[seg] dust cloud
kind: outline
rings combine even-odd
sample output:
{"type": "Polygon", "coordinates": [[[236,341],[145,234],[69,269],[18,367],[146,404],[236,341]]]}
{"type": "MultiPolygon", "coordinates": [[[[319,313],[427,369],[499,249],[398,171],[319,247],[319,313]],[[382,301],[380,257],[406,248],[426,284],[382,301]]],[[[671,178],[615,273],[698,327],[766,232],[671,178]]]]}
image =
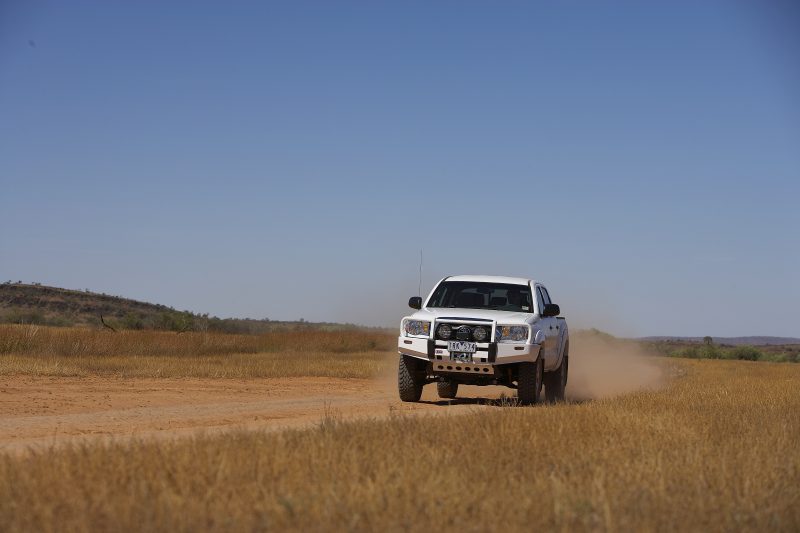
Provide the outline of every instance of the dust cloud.
{"type": "Polygon", "coordinates": [[[568,382],[566,391],[568,398],[580,400],[604,398],[643,389],[653,389],[662,385],[664,378],[662,370],[652,358],[644,353],[638,344],[591,332],[579,332],[570,336],[569,367],[568,382]]]}

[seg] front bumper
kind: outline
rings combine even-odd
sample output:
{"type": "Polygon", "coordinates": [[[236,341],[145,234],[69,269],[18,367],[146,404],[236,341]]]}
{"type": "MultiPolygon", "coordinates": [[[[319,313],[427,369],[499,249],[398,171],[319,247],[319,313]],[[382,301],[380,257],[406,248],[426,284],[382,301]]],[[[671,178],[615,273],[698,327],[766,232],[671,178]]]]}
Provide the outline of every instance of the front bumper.
{"type": "Polygon", "coordinates": [[[494,366],[523,362],[536,362],[541,348],[538,344],[488,343],[477,343],[478,351],[474,354],[471,362],[451,361],[446,340],[442,341],[424,338],[412,338],[400,336],[398,340],[398,353],[431,362],[433,372],[466,372],[472,374],[492,374],[494,366]]]}

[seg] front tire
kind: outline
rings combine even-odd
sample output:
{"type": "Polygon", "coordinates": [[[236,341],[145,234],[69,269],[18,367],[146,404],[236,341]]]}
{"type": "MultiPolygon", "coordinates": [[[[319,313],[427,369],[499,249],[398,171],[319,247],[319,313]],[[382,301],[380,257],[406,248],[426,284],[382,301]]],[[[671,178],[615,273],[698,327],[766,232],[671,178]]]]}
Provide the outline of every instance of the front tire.
{"type": "Polygon", "coordinates": [[[424,367],[424,362],[409,356],[404,355],[400,355],[399,359],[398,374],[398,387],[400,399],[404,402],[418,402],[421,397],[423,387],[425,382],[424,367]]]}
{"type": "Polygon", "coordinates": [[[458,383],[450,381],[443,382],[437,382],[437,388],[438,396],[443,399],[452,399],[456,398],[458,387],[458,383]]]}
{"type": "Polygon", "coordinates": [[[526,362],[519,364],[518,373],[518,400],[521,405],[531,405],[539,403],[541,399],[541,395],[543,375],[543,360],[540,356],[536,363],[526,362]]]}

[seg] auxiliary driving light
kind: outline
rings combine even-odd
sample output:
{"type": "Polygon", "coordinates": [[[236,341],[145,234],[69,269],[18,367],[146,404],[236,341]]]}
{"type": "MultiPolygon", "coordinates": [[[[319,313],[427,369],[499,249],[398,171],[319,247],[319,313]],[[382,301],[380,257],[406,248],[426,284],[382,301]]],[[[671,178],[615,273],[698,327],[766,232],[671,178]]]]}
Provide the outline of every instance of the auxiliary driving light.
{"type": "Polygon", "coordinates": [[[483,327],[479,326],[474,328],[472,333],[475,340],[479,342],[485,341],[488,335],[487,330],[483,327]]]}
{"type": "Polygon", "coordinates": [[[445,339],[445,340],[451,338],[452,334],[452,328],[447,324],[443,324],[438,327],[437,331],[440,338],[445,339]]]}

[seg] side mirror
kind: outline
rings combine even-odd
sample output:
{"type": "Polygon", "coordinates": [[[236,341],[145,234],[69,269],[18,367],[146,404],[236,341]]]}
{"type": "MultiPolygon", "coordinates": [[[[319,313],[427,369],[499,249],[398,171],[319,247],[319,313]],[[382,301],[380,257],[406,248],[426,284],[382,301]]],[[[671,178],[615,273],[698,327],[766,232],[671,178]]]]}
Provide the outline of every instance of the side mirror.
{"type": "Polygon", "coordinates": [[[410,308],[419,310],[422,306],[422,301],[421,297],[417,296],[415,297],[411,297],[408,302],[408,304],[410,308]]]}
{"type": "Polygon", "coordinates": [[[560,315],[560,308],[558,305],[550,303],[552,304],[546,304],[541,315],[545,317],[551,317],[560,315]]]}

